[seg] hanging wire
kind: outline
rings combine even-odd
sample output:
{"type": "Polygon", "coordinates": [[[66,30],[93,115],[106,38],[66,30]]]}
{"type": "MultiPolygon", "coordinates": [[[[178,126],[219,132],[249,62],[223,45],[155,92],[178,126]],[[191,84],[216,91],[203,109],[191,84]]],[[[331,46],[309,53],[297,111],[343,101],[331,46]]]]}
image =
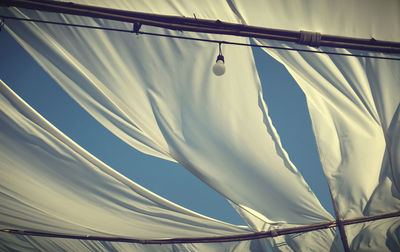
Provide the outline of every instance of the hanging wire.
{"type": "Polygon", "coordinates": [[[358,54],[333,52],[321,51],[306,49],[290,48],[275,46],[260,45],[256,44],[236,42],[229,41],[223,40],[205,39],[186,36],[173,35],[167,34],[148,32],[140,31],[141,25],[140,23],[134,23],[134,28],[131,30],[106,27],[77,24],[59,22],[43,20],[35,19],[14,17],[1,15],[0,17],[4,20],[8,19],[13,20],[50,24],[83,28],[102,30],[119,32],[132,33],[151,36],[163,37],[186,40],[214,43],[231,45],[264,48],[279,50],[293,51],[320,54],[334,55],[367,58],[379,59],[392,60],[400,61],[400,57],[379,56],[358,54]]]}

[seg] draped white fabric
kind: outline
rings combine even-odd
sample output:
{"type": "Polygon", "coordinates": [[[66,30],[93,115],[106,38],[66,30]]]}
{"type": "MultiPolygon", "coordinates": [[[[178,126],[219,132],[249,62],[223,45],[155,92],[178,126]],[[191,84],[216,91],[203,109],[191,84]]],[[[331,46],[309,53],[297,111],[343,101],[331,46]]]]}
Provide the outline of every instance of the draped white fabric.
{"type": "MultiPolygon", "coordinates": [[[[95,30],[85,30],[68,27],[7,21],[7,29],[21,44],[75,100],[102,124],[121,139],[142,152],[179,163],[228,199],[254,230],[268,230],[278,227],[322,222],[332,220],[289,159],[268,116],[250,49],[223,45],[223,53],[226,59],[227,73],[221,77],[212,76],[211,67],[218,53],[217,46],[197,42],[174,40],[95,30]]],[[[350,218],[397,211],[400,209],[400,84],[400,62],[394,61],[275,50],[265,50],[284,65],[305,93],[322,164],[341,218],[350,218]]],[[[216,1],[208,3],[197,1],[134,1],[119,1],[115,3],[91,0],[74,2],[128,10],[184,16],[213,19],[281,29],[316,31],[327,34],[385,40],[400,41],[400,2],[389,0],[383,4],[376,1],[284,1],[258,0],[250,2],[242,0],[216,1]]],[[[353,251],[362,249],[394,251],[399,248],[398,233],[398,220],[389,220],[345,227],[353,251]],[[376,230],[386,235],[374,235],[376,230]]],[[[269,241],[275,251],[318,250],[338,250],[334,230],[322,230],[299,235],[274,238],[269,241]]],[[[10,15],[71,23],[132,29],[131,25],[102,20],[32,11],[3,8],[2,12],[10,15]]],[[[215,232],[236,232],[238,228],[206,219],[216,225],[215,232]]],[[[297,44],[258,40],[263,45],[306,48],[297,44]]],[[[143,26],[145,31],[173,34],[181,33],[143,26]]],[[[224,38],[216,35],[189,34],[194,37],[218,39],[224,38]]],[[[205,218],[177,207],[179,213],[198,218],[205,218]]],[[[319,48],[324,51],[353,53],[344,49],[319,48]]],[[[123,234],[125,230],[107,229],[103,232],[123,234]]],[[[245,38],[229,37],[229,41],[248,42],[245,38]]],[[[368,55],[386,55],[375,53],[356,52],[368,55]]],[[[203,225],[195,232],[202,232],[203,225]]],[[[71,229],[68,223],[64,230],[71,229]]]]}
{"type": "MultiPolygon", "coordinates": [[[[268,116],[250,48],[222,46],[228,73],[219,78],[212,74],[211,67],[218,53],[217,46],[199,42],[175,40],[121,33],[9,21],[6,25],[11,33],[74,99],[109,130],[134,147],[146,153],[178,162],[206,183],[231,200],[236,205],[255,215],[265,223],[309,224],[332,220],[330,214],[325,211],[300,174],[290,161],[268,116]]],[[[168,14],[191,16],[194,11],[198,18],[217,18],[232,22],[237,20],[224,0],[187,7],[183,2],[168,3],[169,7],[148,1],[146,3],[122,1],[120,6],[108,3],[110,7],[168,14]]],[[[93,19],[13,9],[6,9],[7,14],[48,20],[131,29],[131,25],[93,19]]],[[[180,33],[145,27],[142,30],[178,34],[180,33]]],[[[197,37],[222,39],[220,36],[190,34],[197,37]]],[[[245,38],[229,38],[239,42],[247,42],[245,38]]],[[[97,1],[83,3],[98,3],[97,1]]]]}
{"type": "MultiPolygon", "coordinates": [[[[400,207],[400,164],[399,159],[400,105],[400,61],[372,59],[272,50],[265,50],[285,66],[305,93],[322,164],[340,213],[340,218],[351,218],[398,211],[400,207]]],[[[252,25],[297,30],[307,30],[329,34],[383,40],[400,41],[400,1],[385,1],[385,5],[375,1],[332,1],[328,3],[321,1],[297,1],[296,3],[280,1],[254,1],[251,6],[244,1],[235,1],[235,7],[239,10],[243,22],[252,25]],[[263,14],[266,8],[276,10],[267,15],[263,14]]],[[[374,243],[369,241],[369,237],[373,237],[375,232],[374,223],[367,224],[346,228],[350,243],[356,235],[357,237],[351,247],[355,251],[367,247],[372,250],[384,251],[388,244],[396,244],[393,239],[398,231],[391,225],[384,231],[386,235],[375,237],[374,243]]],[[[370,53],[340,49],[319,48],[323,51],[346,53],[360,53],[366,55],[391,56],[387,54],[370,53]]],[[[305,48],[294,44],[259,40],[262,45],[281,46],[292,48],[305,48]]],[[[380,225],[380,233],[385,225],[380,225]]]]}
{"type": "Polygon", "coordinates": [[[351,225],[346,227],[346,233],[351,234],[352,241],[351,246],[351,251],[357,251],[374,252],[372,251],[388,252],[399,251],[400,245],[400,218],[394,218],[381,220],[365,223],[355,225],[351,225]]]}
{"type": "Polygon", "coordinates": [[[64,135],[26,104],[2,82],[0,82],[0,103],[1,107],[0,120],[0,170],[1,174],[0,181],[0,229],[19,229],[33,231],[78,235],[117,236],[145,239],[161,239],[181,237],[206,237],[220,235],[229,235],[250,232],[247,228],[224,223],[198,214],[174,204],[146,190],[110,168],[84,150],[64,135]]]}

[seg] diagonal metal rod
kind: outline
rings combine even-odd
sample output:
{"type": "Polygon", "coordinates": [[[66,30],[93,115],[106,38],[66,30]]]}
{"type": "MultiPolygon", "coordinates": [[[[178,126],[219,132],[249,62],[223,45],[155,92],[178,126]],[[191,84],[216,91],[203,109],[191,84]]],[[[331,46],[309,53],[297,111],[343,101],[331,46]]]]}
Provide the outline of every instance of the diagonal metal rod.
{"type": "Polygon", "coordinates": [[[339,230],[340,237],[342,242],[343,248],[345,252],[350,252],[350,250],[347,237],[345,230],[343,221],[341,220],[338,208],[333,196],[330,186],[328,182],[328,186],[331,199],[334,210],[335,215],[336,219],[336,223],[339,230]]]}
{"type": "MultiPolygon", "coordinates": [[[[51,233],[26,230],[4,229],[0,230],[2,232],[21,235],[35,236],[56,238],[103,241],[114,242],[139,243],[140,244],[167,244],[190,243],[209,243],[230,242],[250,240],[260,239],[292,234],[309,232],[312,231],[337,227],[340,224],[333,220],[332,222],[328,222],[303,226],[280,229],[275,229],[270,231],[250,233],[235,235],[204,237],[178,238],[168,239],[139,239],[123,237],[109,237],[85,235],[72,235],[55,233],[51,233]]],[[[390,218],[400,217],[400,211],[390,213],[364,217],[342,220],[340,225],[349,225],[390,218]]]]}
{"type": "Polygon", "coordinates": [[[10,7],[16,7],[75,15],[134,23],[158,27],[175,30],[230,35],[293,42],[317,47],[321,46],[352,49],[392,53],[400,53],[400,42],[382,41],[372,39],[365,39],[321,34],[314,32],[294,31],[268,28],[225,22],[218,20],[212,20],[184,17],[146,13],[121,10],[65,2],[44,0],[0,0],[0,5],[10,7]]]}

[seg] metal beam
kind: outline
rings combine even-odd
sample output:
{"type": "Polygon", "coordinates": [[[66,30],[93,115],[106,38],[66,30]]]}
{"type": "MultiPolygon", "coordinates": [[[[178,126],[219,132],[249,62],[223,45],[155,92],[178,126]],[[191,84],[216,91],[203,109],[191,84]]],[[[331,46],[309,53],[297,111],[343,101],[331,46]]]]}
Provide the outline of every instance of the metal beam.
{"type": "Polygon", "coordinates": [[[373,39],[366,39],[337,36],[322,34],[316,32],[298,31],[282,30],[224,22],[217,20],[211,20],[174,16],[138,12],[121,10],[56,1],[42,0],[0,0],[0,5],[10,7],[15,7],[31,9],[35,10],[68,14],[126,22],[152,26],[174,30],[229,35],[292,42],[317,47],[321,46],[371,51],[391,53],[400,53],[400,42],[380,41],[373,39]]]}
{"type": "Polygon", "coordinates": [[[275,229],[270,231],[250,233],[223,236],[179,238],[167,239],[152,239],[148,240],[124,237],[107,236],[75,235],[43,232],[26,230],[4,229],[0,230],[0,232],[22,235],[48,237],[70,239],[89,240],[93,240],[115,242],[140,243],[141,244],[166,244],[189,243],[206,243],[229,242],[251,240],[260,239],[285,235],[308,232],[322,229],[333,228],[342,225],[349,225],[390,218],[400,217],[400,211],[397,212],[389,213],[343,220],[342,219],[340,224],[335,221],[322,223],[296,227],[279,229],[275,229]]]}
{"type": "Polygon", "coordinates": [[[348,242],[347,236],[345,231],[344,224],[340,217],[339,211],[336,203],[332,194],[331,188],[328,182],[328,186],[332,203],[333,206],[336,219],[336,224],[339,230],[340,237],[342,242],[343,248],[345,252],[350,252],[350,248],[348,242]]]}

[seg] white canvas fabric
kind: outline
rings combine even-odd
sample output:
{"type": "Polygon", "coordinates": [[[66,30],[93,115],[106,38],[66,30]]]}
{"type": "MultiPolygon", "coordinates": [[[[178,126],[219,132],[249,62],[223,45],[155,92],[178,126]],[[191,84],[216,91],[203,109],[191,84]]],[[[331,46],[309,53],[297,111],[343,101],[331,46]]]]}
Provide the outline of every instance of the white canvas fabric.
{"type": "Polygon", "coordinates": [[[349,1],[343,0],[331,1],[309,0],[286,0],[282,1],[266,0],[255,0],[250,4],[245,0],[229,0],[231,6],[241,19],[241,21],[251,25],[277,29],[282,29],[296,31],[302,30],[316,32],[331,35],[352,37],[369,39],[374,38],[377,40],[399,41],[400,21],[399,15],[400,3],[396,0],[388,0],[382,4],[373,0],[357,0],[349,1]]]}
{"type": "MultiPolygon", "coordinates": [[[[268,116],[250,49],[223,45],[228,73],[221,77],[212,76],[211,67],[218,53],[217,46],[195,42],[172,40],[101,31],[86,30],[42,24],[32,24],[7,21],[7,29],[74,99],[102,124],[127,143],[145,153],[178,162],[228,199],[255,231],[328,221],[333,219],[322,207],[288,157],[268,116]]],[[[272,50],[265,50],[286,66],[306,95],[322,164],[341,218],[352,218],[396,211],[400,208],[399,194],[400,148],[399,97],[400,88],[398,84],[400,69],[398,61],[358,58],[272,50]]],[[[392,0],[381,4],[376,1],[256,1],[233,0],[208,3],[196,1],[176,1],[172,3],[160,1],[120,1],[116,4],[105,1],[75,1],[81,3],[122,9],[174,15],[199,17],[273,28],[314,31],[334,35],[400,41],[400,2],[392,0]]],[[[345,228],[352,250],[385,248],[394,251],[398,243],[398,226],[390,224],[390,218],[386,225],[372,223],[345,228]],[[374,236],[375,225],[386,235],[374,236]]],[[[269,239],[274,251],[321,250],[337,250],[337,238],[333,230],[322,231],[269,239]]],[[[1,9],[9,15],[83,24],[133,29],[131,25],[108,21],[14,9],[1,9]]],[[[258,40],[259,44],[297,48],[308,48],[297,44],[258,40]]],[[[146,27],[146,31],[174,34],[181,33],[146,27]]],[[[222,39],[222,36],[189,34],[194,37],[222,39]]],[[[352,53],[344,49],[318,48],[325,51],[352,53]]],[[[229,37],[229,41],[248,42],[247,39],[229,37]]],[[[384,54],[357,52],[367,55],[386,55],[384,54]]]]}
{"type": "MultiPolygon", "coordinates": [[[[398,211],[400,207],[399,139],[400,123],[399,117],[400,105],[400,61],[338,56],[266,49],[266,51],[285,66],[305,93],[316,139],[322,165],[340,213],[340,218],[351,218],[398,211]]],[[[298,1],[292,2],[278,1],[254,1],[252,5],[240,0],[234,2],[241,15],[242,20],[245,24],[285,29],[313,31],[328,34],[381,40],[400,41],[400,3],[396,1],[385,1],[385,5],[375,1],[298,1]],[[275,9],[269,15],[265,15],[266,9],[275,9]]],[[[393,228],[385,230],[386,235],[376,237],[374,242],[370,244],[367,237],[374,237],[374,228],[363,228],[359,227],[346,228],[350,243],[357,237],[351,246],[354,251],[366,246],[375,251],[385,248],[387,243],[394,244],[393,239],[397,231],[393,228]]],[[[389,56],[398,56],[389,54],[373,53],[327,48],[314,49],[316,50],[343,53],[356,53],[366,55],[389,56]]],[[[308,48],[291,43],[274,42],[266,40],[257,40],[263,45],[293,48],[308,48]]]]}
{"type": "MultiPolygon", "coordinates": [[[[228,72],[222,77],[213,76],[211,69],[218,53],[218,46],[203,43],[104,31],[9,21],[6,25],[8,30],[22,45],[74,99],[102,124],[127,143],[145,153],[178,162],[237,206],[256,215],[265,225],[284,223],[300,225],[329,221],[333,219],[323,208],[298,171],[290,161],[268,116],[250,48],[222,46],[228,72]]],[[[232,22],[237,20],[227,3],[223,1],[190,5],[185,1],[168,3],[169,7],[153,2],[139,2],[123,1],[117,5],[107,2],[99,2],[109,7],[158,13],[191,16],[194,12],[198,18],[216,18],[232,22]]],[[[123,24],[110,21],[15,9],[2,9],[10,15],[74,23],[131,29],[131,24],[123,24]]],[[[142,30],[172,34],[181,33],[147,27],[142,30]]],[[[218,39],[223,37],[215,35],[189,34],[195,37],[218,39]]],[[[229,38],[238,42],[249,42],[244,38],[229,38]]],[[[78,3],[98,3],[86,1],[78,3]]]]}
{"type": "Polygon", "coordinates": [[[373,252],[371,251],[389,252],[398,251],[400,247],[400,218],[394,218],[374,221],[360,224],[352,225],[346,227],[346,233],[350,234],[352,239],[351,248],[352,251],[360,251],[373,252]]]}
{"type": "MultiPolygon", "coordinates": [[[[305,232],[268,238],[264,240],[269,249],[275,252],[286,252],[309,251],[332,251],[330,252],[342,251],[338,234],[335,228],[331,228],[329,229],[322,229],[309,232],[305,232]]],[[[248,209],[239,208],[233,204],[232,205],[249,226],[251,228],[255,231],[273,231],[278,229],[295,227],[295,225],[279,223],[272,225],[265,222],[258,218],[257,214],[248,209]]]]}
{"type": "Polygon", "coordinates": [[[250,232],[247,228],[224,223],[198,214],[174,204],[154,194],[131,181],[109,167],[91,155],[55,128],[25,103],[2,82],[0,82],[0,103],[1,107],[0,120],[0,185],[0,229],[12,229],[72,235],[89,235],[115,237],[124,237],[140,239],[162,239],[184,237],[205,237],[237,234],[250,232]]]}

